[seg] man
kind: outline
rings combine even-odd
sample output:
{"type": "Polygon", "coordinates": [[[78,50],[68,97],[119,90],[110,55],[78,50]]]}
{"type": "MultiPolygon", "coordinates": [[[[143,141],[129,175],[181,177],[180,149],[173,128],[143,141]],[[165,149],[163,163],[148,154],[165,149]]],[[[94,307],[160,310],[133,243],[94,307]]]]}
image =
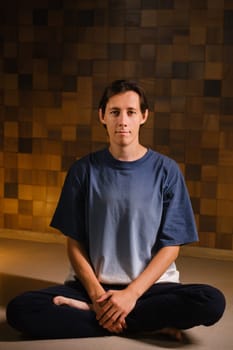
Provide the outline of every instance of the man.
{"type": "Polygon", "coordinates": [[[179,339],[181,335],[180,330],[200,325],[211,325],[218,321],[224,312],[225,300],[221,292],[212,286],[197,284],[184,285],[180,283],[175,263],[181,245],[196,241],[197,236],[192,209],[183,177],[176,163],[171,159],[143,146],[139,140],[140,127],[148,120],[148,104],[143,90],[137,83],[118,79],[106,88],[99,105],[99,120],[106,128],[109,138],[109,147],[86,156],[74,163],[68,172],[51,225],[67,236],[68,255],[73,269],[65,284],[38,291],[29,292],[17,297],[8,305],[7,314],[8,322],[14,327],[22,332],[38,338],[86,337],[119,334],[127,335],[145,331],[166,331],[179,339]]]}

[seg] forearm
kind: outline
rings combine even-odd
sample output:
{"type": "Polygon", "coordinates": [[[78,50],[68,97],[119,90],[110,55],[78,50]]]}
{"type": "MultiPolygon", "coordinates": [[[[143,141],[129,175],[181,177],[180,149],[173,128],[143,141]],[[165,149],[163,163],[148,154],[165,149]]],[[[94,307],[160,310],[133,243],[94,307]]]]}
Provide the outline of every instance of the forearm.
{"type": "Polygon", "coordinates": [[[158,251],[158,252],[152,259],[148,265],[142,273],[133,281],[129,284],[127,288],[138,298],[158,280],[168,268],[176,259],[178,256],[180,248],[179,246],[168,246],[170,247],[165,247],[158,251]]]}
{"type": "MultiPolygon", "coordinates": [[[[73,267],[78,279],[80,280],[89,296],[92,302],[92,310],[95,311],[97,320],[99,320],[103,314],[102,307],[105,305],[106,301],[102,302],[98,302],[98,298],[103,297],[106,293],[104,289],[98,280],[92,267],[88,256],[82,244],[68,237],[67,245],[68,255],[71,263],[73,267]]],[[[114,333],[119,333],[125,325],[125,321],[123,320],[119,322],[103,327],[114,333]]]]}
{"type": "Polygon", "coordinates": [[[67,241],[67,246],[68,254],[71,264],[74,270],[76,275],[83,285],[93,303],[99,297],[106,292],[105,291],[99,282],[92,267],[87,254],[82,244],[76,241],[69,237],[67,241]]]}
{"type": "Polygon", "coordinates": [[[153,257],[151,261],[142,273],[134,280],[123,290],[110,290],[101,296],[98,301],[101,302],[107,302],[102,308],[97,318],[99,322],[103,327],[108,329],[115,321],[115,316],[117,315],[120,325],[124,327],[125,319],[129,313],[133,310],[138,299],[143,293],[153,285],[176,259],[178,255],[179,251],[178,245],[173,247],[164,247],[153,257]]]}

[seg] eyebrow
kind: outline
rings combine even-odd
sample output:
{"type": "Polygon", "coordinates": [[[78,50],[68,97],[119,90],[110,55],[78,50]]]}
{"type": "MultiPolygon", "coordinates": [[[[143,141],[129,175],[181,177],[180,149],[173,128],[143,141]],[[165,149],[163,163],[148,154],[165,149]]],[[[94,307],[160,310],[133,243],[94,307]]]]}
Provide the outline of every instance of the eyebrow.
{"type": "MultiPolygon", "coordinates": [[[[119,110],[122,108],[118,107],[111,107],[110,110],[119,110]]],[[[137,110],[137,108],[133,107],[128,107],[125,109],[130,110],[137,110]]]]}

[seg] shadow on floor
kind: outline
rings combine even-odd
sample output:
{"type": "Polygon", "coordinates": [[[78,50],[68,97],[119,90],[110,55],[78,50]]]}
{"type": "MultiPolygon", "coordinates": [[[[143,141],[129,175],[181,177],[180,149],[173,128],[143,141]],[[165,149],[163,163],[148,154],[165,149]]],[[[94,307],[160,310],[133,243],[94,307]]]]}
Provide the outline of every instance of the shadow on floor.
{"type": "MultiPolygon", "coordinates": [[[[140,335],[133,337],[126,337],[129,339],[142,343],[162,348],[171,349],[175,349],[186,348],[191,345],[198,345],[196,341],[189,335],[183,334],[183,341],[175,341],[174,339],[164,336],[156,334],[152,334],[149,336],[140,336],[140,335]]],[[[4,322],[0,322],[0,342],[30,342],[36,339],[24,337],[9,326],[6,321],[2,321],[4,322]]],[[[49,339],[45,339],[43,340],[49,342],[49,339]]]]}
{"type": "Polygon", "coordinates": [[[46,288],[48,287],[56,284],[56,282],[46,281],[47,280],[42,280],[20,276],[5,274],[0,273],[0,305],[2,306],[6,306],[11,299],[22,292],[32,290],[46,288]]]}
{"type": "Polygon", "coordinates": [[[184,332],[182,334],[182,340],[178,341],[171,337],[153,332],[149,335],[136,335],[131,337],[131,339],[136,340],[143,343],[148,344],[155,346],[157,346],[163,348],[171,349],[175,348],[176,349],[186,347],[192,345],[197,344],[195,339],[188,334],[184,332]]]}
{"type": "Polygon", "coordinates": [[[0,303],[1,309],[0,326],[0,341],[15,341],[22,340],[19,334],[10,327],[5,320],[5,308],[9,301],[17,295],[24,292],[24,291],[40,289],[49,287],[56,284],[56,282],[47,281],[20,276],[4,274],[0,273],[0,303]]]}

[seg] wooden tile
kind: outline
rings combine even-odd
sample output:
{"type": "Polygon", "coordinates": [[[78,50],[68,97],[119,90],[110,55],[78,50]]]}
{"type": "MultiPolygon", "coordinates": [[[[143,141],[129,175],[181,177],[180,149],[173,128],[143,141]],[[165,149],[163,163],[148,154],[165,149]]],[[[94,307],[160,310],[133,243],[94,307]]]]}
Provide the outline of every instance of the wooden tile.
{"type": "Polygon", "coordinates": [[[33,203],[33,216],[46,216],[46,207],[44,203],[44,201],[40,201],[34,200],[33,203]]]}
{"type": "Polygon", "coordinates": [[[156,26],[157,22],[157,11],[153,10],[142,10],[141,17],[141,26],[144,27],[152,27],[156,26]]]}
{"type": "Polygon", "coordinates": [[[4,89],[9,90],[17,90],[18,86],[18,75],[16,74],[4,74],[3,79],[2,78],[4,89]]]}
{"type": "Polygon", "coordinates": [[[201,151],[200,149],[196,149],[191,147],[187,147],[184,152],[185,152],[185,159],[186,163],[195,164],[201,164],[201,151]]]}
{"type": "Polygon", "coordinates": [[[201,197],[205,199],[208,198],[215,199],[217,196],[217,187],[215,182],[206,181],[208,182],[203,181],[201,184],[201,197]]]}
{"type": "Polygon", "coordinates": [[[175,61],[188,61],[189,57],[189,46],[187,45],[182,45],[176,44],[178,45],[173,45],[172,50],[172,54],[174,62],[175,61]]]}
{"type": "Polygon", "coordinates": [[[216,233],[214,232],[199,232],[199,245],[203,246],[201,247],[216,248],[216,233]]]}
{"type": "Polygon", "coordinates": [[[218,169],[216,165],[208,165],[204,164],[202,167],[202,177],[203,181],[208,182],[206,181],[217,183],[218,169]]]}
{"type": "Polygon", "coordinates": [[[4,213],[3,220],[4,228],[12,229],[16,230],[19,229],[19,225],[18,223],[19,219],[18,216],[18,212],[17,214],[13,214],[5,212],[5,210],[4,209],[4,213]]]}
{"type": "Polygon", "coordinates": [[[18,53],[17,44],[16,42],[5,42],[4,45],[4,57],[12,58],[17,57],[17,51],[18,53]]]}
{"type": "MultiPolygon", "coordinates": [[[[7,168],[5,169],[4,170],[4,178],[6,183],[17,183],[18,179],[18,170],[7,168]]],[[[2,180],[3,180],[3,168],[1,168],[2,174],[1,172],[2,176],[2,180]]],[[[2,181],[1,180],[2,185],[4,181],[2,181]]]]}
{"type": "Polygon", "coordinates": [[[46,209],[45,215],[43,216],[52,217],[55,209],[54,207],[54,203],[56,206],[57,198],[57,193],[59,192],[59,188],[58,187],[58,192],[57,191],[54,198],[56,199],[52,201],[47,201],[46,204],[45,211],[46,209]]]}
{"type": "Polygon", "coordinates": [[[224,199],[225,200],[220,199],[218,200],[217,201],[217,215],[223,217],[232,217],[233,207],[233,202],[232,200],[228,200],[224,199]]]}
{"type": "Polygon", "coordinates": [[[157,60],[163,62],[172,62],[173,56],[173,49],[172,45],[159,45],[157,51],[157,60]]]}
{"type": "Polygon", "coordinates": [[[223,58],[223,51],[221,46],[219,45],[207,45],[206,50],[206,60],[209,62],[222,62],[223,58]]]}
{"type": "Polygon", "coordinates": [[[32,169],[32,165],[33,163],[32,159],[32,155],[30,154],[18,154],[18,168],[21,169],[32,169]]]}
{"type": "Polygon", "coordinates": [[[47,202],[50,203],[56,203],[60,195],[60,188],[52,186],[48,186],[47,189],[47,202]]]}
{"type": "Polygon", "coordinates": [[[4,137],[12,137],[17,138],[18,136],[18,123],[16,122],[5,122],[4,125],[4,137]]]}
{"type": "Polygon", "coordinates": [[[171,109],[170,105],[170,101],[169,97],[166,97],[162,96],[164,97],[159,97],[155,98],[155,112],[160,112],[164,113],[165,112],[169,112],[171,109]]]}
{"type": "Polygon", "coordinates": [[[30,169],[18,169],[18,173],[17,180],[18,178],[18,183],[23,184],[30,184],[34,183],[32,181],[32,170],[30,169]]]}
{"type": "Polygon", "coordinates": [[[217,163],[219,159],[219,154],[218,149],[203,148],[201,151],[202,155],[202,163],[206,164],[210,164],[212,165],[217,163]]]}
{"type": "Polygon", "coordinates": [[[15,138],[14,138],[9,137],[4,139],[4,143],[3,147],[5,152],[9,152],[14,153],[18,151],[18,140],[15,138]]]}
{"type": "Polygon", "coordinates": [[[30,200],[19,200],[18,206],[19,214],[26,215],[30,215],[28,216],[32,215],[32,201],[30,200]]]}
{"type": "Polygon", "coordinates": [[[0,168],[2,172],[3,170],[3,158],[4,160],[3,152],[0,152],[0,168]]]}
{"type": "Polygon", "coordinates": [[[187,91],[187,81],[183,79],[172,79],[171,84],[171,92],[173,96],[181,96],[183,97],[187,91]]]}
{"type": "Polygon", "coordinates": [[[197,27],[199,26],[192,26],[190,32],[190,41],[192,45],[204,45],[206,41],[206,28],[203,26],[197,27]]]}
{"type": "Polygon", "coordinates": [[[201,215],[207,215],[216,216],[217,210],[217,203],[216,199],[210,199],[202,198],[200,204],[200,211],[201,215]]]}
{"type": "Polygon", "coordinates": [[[202,214],[204,215],[200,215],[200,219],[199,226],[200,232],[216,232],[216,216],[214,215],[210,215],[202,214]]]}
{"type": "MultiPolygon", "coordinates": [[[[184,113],[172,113],[171,115],[170,122],[170,128],[173,130],[182,130],[186,129],[186,115],[185,117],[184,113]]],[[[167,126],[168,128],[169,126],[169,125],[167,126]]]]}
{"type": "Polygon", "coordinates": [[[18,212],[18,199],[4,198],[3,201],[3,207],[4,213],[9,214],[17,214],[18,212]]]}
{"type": "Polygon", "coordinates": [[[202,134],[202,141],[201,143],[203,148],[209,148],[211,149],[220,147],[219,146],[219,132],[215,131],[204,131],[202,134]]]}
{"type": "Polygon", "coordinates": [[[223,77],[223,67],[222,63],[211,62],[207,62],[205,66],[205,79],[222,79],[223,77]]]}
{"type": "Polygon", "coordinates": [[[33,185],[32,192],[32,197],[33,201],[43,201],[45,202],[47,198],[47,190],[46,186],[40,185],[33,185]]]}
{"type": "Polygon", "coordinates": [[[32,216],[30,215],[20,215],[19,213],[18,218],[18,223],[19,229],[26,230],[30,230],[32,227],[32,216]]]}
{"type": "MultiPolygon", "coordinates": [[[[232,234],[233,222],[233,218],[231,217],[224,217],[218,216],[217,221],[217,232],[221,235],[223,233],[228,233],[232,234]]],[[[229,250],[229,247],[228,248],[229,250]]]]}
{"type": "Polygon", "coordinates": [[[93,139],[98,142],[106,142],[107,140],[107,136],[106,131],[101,125],[99,126],[92,127],[92,139],[93,139]]]}
{"type": "Polygon", "coordinates": [[[189,192],[190,196],[193,197],[200,197],[201,189],[201,183],[199,181],[189,180],[188,180],[186,176],[186,172],[185,171],[186,182],[189,192]]]}
{"type": "Polygon", "coordinates": [[[221,149],[220,148],[219,155],[219,164],[224,166],[232,167],[233,165],[233,150],[221,149]]]}
{"type": "Polygon", "coordinates": [[[18,168],[17,155],[16,153],[8,152],[4,152],[3,158],[4,166],[7,168],[16,169],[18,168]]]}
{"type": "MultiPolygon", "coordinates": [[[[48,218],[44,216],[32,216],[32,223],[31,230],[37,232],[44,232],[46,228],[46,232],[51,232],[53,231],[49,228],[49,224],[51,220],[51,218],[48,218]]],[[[57,233],[57,230],[56,231],[57,233]]]]}
{"type": "Polygon", "coordinates": [[[217,198],[222,199],[232,200],[233,196],[233,185],[231,184],[218,184],[217,189],[217,198]]]}
{"type": "Polygon", "coordinates": [[[232,234],[226,234],[228,233],[219,235],[217,235],[216,243],[216,247],[220,249],[229,249],[229,247],[232,247],[232,234]]]}
{"type": "Polygon", "coordinates": [[[205,113],[204,116],[204,120],[203,124],[204,130],[217,131],[219,130],[219,120],[220,116],[217,114],[211,114],[205,113]]]}
{"type": "Polygon", "coordinates": [[[187,99],[187,110],[192,112],[193,114],[196,113],[201,113],[203,110],[203,99],[199,97],[191,97],[187,99]]]}
{"type": "Polygon", "coordinates": [[[19,184],[18,189],[18,198],[24,200],[32,200],[32,185],[29,185],[19,184]]]}

